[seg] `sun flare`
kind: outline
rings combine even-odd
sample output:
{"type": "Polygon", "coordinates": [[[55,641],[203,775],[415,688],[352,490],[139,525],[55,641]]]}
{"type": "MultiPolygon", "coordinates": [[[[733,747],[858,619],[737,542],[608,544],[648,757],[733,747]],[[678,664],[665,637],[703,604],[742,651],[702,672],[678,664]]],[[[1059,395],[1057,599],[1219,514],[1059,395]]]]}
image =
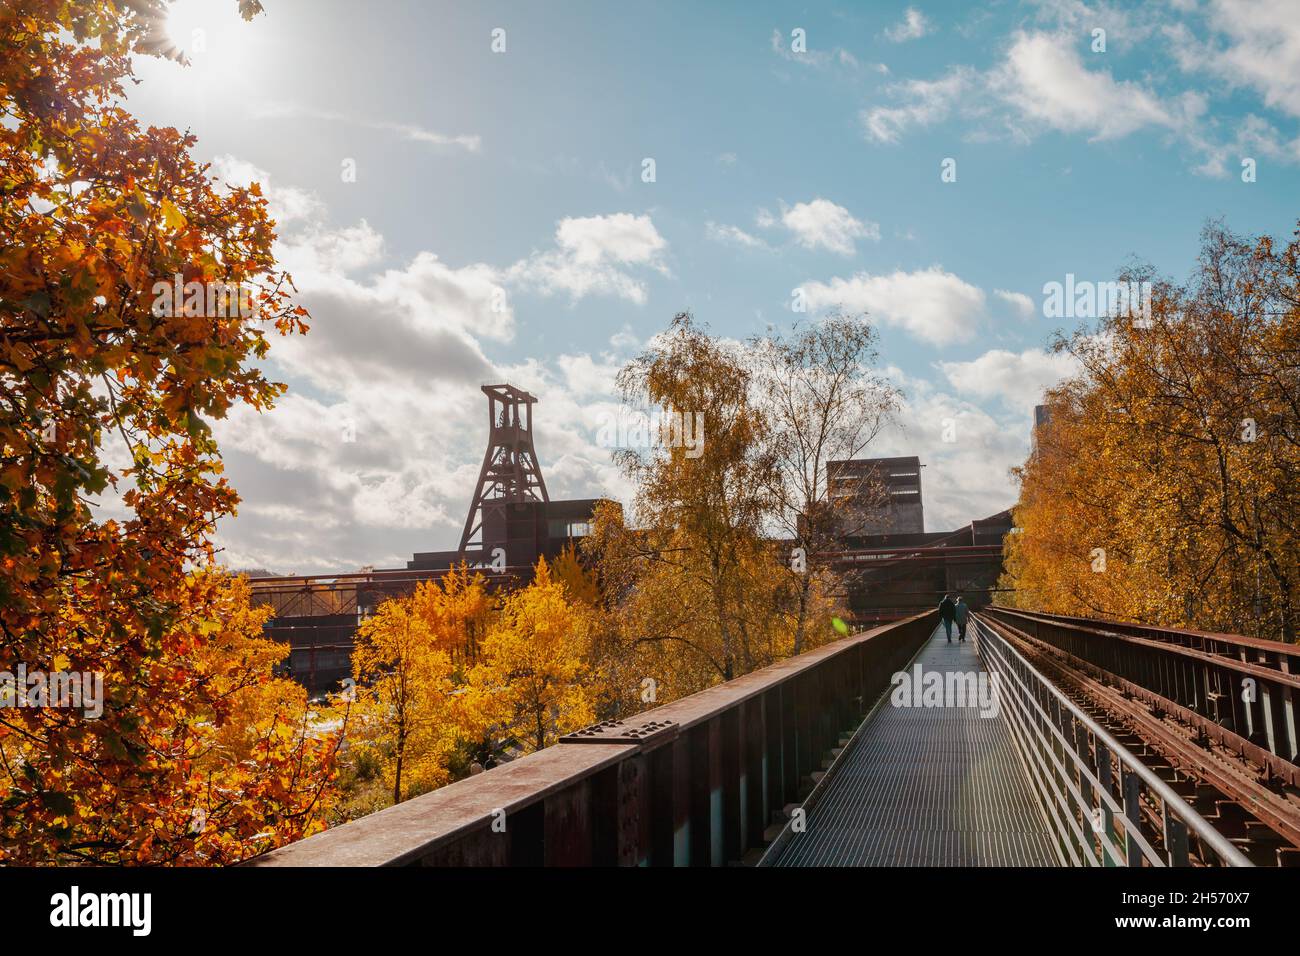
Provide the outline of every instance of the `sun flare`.
{"type": "Polygon", "coordinates": [[[176,0],[169,8],[164,25],[166,35],[187,58],[192,59],[207,52],[212,11],[212,4],[199,0],[176,0]]]}

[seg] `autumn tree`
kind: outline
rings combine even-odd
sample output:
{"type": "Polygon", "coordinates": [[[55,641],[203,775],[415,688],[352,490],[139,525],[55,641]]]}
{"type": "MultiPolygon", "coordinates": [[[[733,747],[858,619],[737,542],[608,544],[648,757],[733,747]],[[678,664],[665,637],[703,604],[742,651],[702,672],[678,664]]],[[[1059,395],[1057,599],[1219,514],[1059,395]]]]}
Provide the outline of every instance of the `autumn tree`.
{"type": "MultiPolygon", "coordinates": [[[[229,718],[232,697],[219,689],[265,673],[256,657],[220,682],[199,676],[242,598],[211,574],[213,527],[239,500],[225,479],[210,424],[239,402],[263,411],[284,390],[261,373],[270,328],[286,335],[306,329],[270,250],[275,230],[259,188],[221,185],[189,155],[195,138],[168,128],[142,129],[121,103],[134,54],[162,52],[166,4],[155,0],[14,0],[0,8],[0,544],[0,623],[5,667],[102,673],[106,698],[103,716],[93,721],[53,708],[8,709],[0,720],[4,753],[22,752],[4,766],[0,842],[11,859],[29,862],[228,862],[295,838],[318,826],[316,792],[329,767],[310,735],[299,732],[304,715],[272,708],[247,760],[237,766],[200,758],[216,722],[229,718]],[[189,833],[194,810],[207,805],[232,820],[228,832],[189,833]],[[110,447],[128,463],[114,467],[110,447]]],[[[261,6],[243,2],[246,18],[261,6]]]]}
{"type": "MultiPolygon", "coordinates": [[[[250,609],[245,581],[206,571],[188,576],[184,583],[189,613],[183,624],[168,631],[160,654],[131,671],[99,658],[95,671],[80,665],[88,650],[70,644],[53,656],[50,670],[101,675],[104,715],[90,720],[83,711],[7,709],[0,718],[0,760],[6,785],[4,857],[11,863],[90,862],[105,864],[218,864],[232,862],[319,830],[331,804],[337,737],[314,732],[304,689],[274,673],[287,654],[287,646],[263,637],[266,609],[250,609]]],[[[79,617],[68,620],[69,628],[91,631],[95,622],[79,617]]]]}
{"type": "Polygon", "coordinates": [[[791,552],[783,566],[796,600],[793,654],[803,651],[810,609],[824,594],[844,585],[818,556],[844,547],[845,539],[861,532],[867,517],[860,505],[864,502],[887,503],[881,483],[867,476],[857,479],[851,496],[831,497],[831,462],[849,461],[862,455],[898,409],[898,390],[872,369],[877,358],[875,333],[864,317],[834,314],[785,334],[776,329],[751,339],[747,352],[754,372],[756,401],[769,424],[764,433],[775,466],[770,471],[773,523],[777,534],[789,542],[791,552]],[[852,510],[843,506],[848,499],[859,505],[852,510]]]}
{"type": "Polygon", "coordinates": [[[771,461],[760,442],[764,422],[751,401],[751,375],[737,349],[709,335],[688,313],[676,315],[669,329],[621,371],[617,379],[625,402],[633,407],[662,408],[668,420],[702,421],[702,443],[694,448],[663,434],[647,448],[627,447],[615,452],[615,460],[637,487],[632,516],[644,533],[625,542],[636,545],[645,565],[633,602],[647,613],[637,621],[647,629],[637,640],[675,643],[694,654],[725,680],[752,668],[743,633],[738,633],[736,609],[745,583],[743,558],[757,548],[769,499],[771,461]]]}
{"type": "Polygon", "coordinates": [[[466,706],[480,722],[498,725],[502,736],[515,739],[526,751],[539,750],[555,742],[559,736],[594,722],[589,682],[588,643],[591,631],[590,610],[569,595],[563,585],[553,577],[545,558],[540,558],[531,583],[504,596],[501,609],[483,645],[481,662],[470,671],[466,706]]]}
{"type": "MultiPolygon", "coordinates": [[[[642,683],[653,689],[651,703],[678,697],[766,665],[792,653],[800,619],[798,587],[787,572],[788,548],[777,548],[766,534],[779,503],[778,445],[773,440],[774,424],[747,345],[717,339],[684,313],[619,375],[619,383],[628,406],[659,408],[669,421],[681,416],[693,425],[678,430],[703,433],[699,444],[674,441],[671,432],[649,446],[617,450],[616,460],[637,487],[630,526],[610,509],[597,509],[591,538],[584,545],[605,587],[618,598],[623,642],[632,648],[642,683]]],[[[821,613],[823,594],[815,583],[803,605],[804,622],[821,613]]]]}
{"type": "Polygon", "coordinates": [[[1148,272],[1122,278],[1153,282],[1149,314],[1126,310],[1057,344],[1077,360],[1080,372],[1048,396],[1049,422],[1039,431],[1036,451],[1020,470],[1021,498],[1014,515],[1019,530],[1008,539],[1006,582],[1023,606],[1295,640],[1300,501],[1300,238],[1280,248],[1268,236],[1246,241],[1214,223],[1204,231],[1198,268],[1185,284],[1153,279],[1148,272]]]}
{"type": "Polygon", "coordinates": [[[358,628],[352,656],[353,674],[356,686],[359,729],[353,743],[354,748],[372,750],[379,758],[386,779],[390,779],[393,804],[441,785],[449,780],[448,759],[456,744],[457,733],[452,711],[454,665],[450,654],[441,646],[433,627],[411,596],[387,600],[358,628]]]}
{"type": "MultiPolygon", "coordinates": [[[[589,621],[589,635],[586,652],[591,700],[597,720],[621,718],[637,712],[656,702],[654,686],[647,680],[646,669],[640,664],[635,644],[628,640],[621,622],[625,609],[612,590],[601,579],[589,548],[584,556],[572,541],[556,557],[550,566],[552,576],[564,589],[568,601],[583,610],[589,621]]],[[[606,501],[599,504],[596,510],[609,513],[605,520],[621,523],[622,509],[615,503],[606,501]]]]}
{"type": "Polygon", "coordinates": [[[486,579],[481,572],[472,571],[463,563],[448,570],[439,580],[420,583],[412,596],[412,613],[428,626],[435,645],[449,655],[458,673],[462,674],[477,661],[482,643],[495,611],[496,599],[488,592],[486,579]]]}

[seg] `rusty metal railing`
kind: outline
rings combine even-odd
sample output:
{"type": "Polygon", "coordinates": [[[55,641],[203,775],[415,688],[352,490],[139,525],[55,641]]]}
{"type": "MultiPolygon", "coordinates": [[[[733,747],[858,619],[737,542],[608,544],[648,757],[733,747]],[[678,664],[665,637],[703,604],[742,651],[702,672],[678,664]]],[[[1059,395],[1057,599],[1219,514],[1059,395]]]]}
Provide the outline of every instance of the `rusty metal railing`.
{"type": "Polygon", "coordinates": [[[1073,866],[1191,866],[1190,840],[1196,840],[1199,855],[1223,866],[1252,866],[1246,856],[1160,778],[1030,664],[1001,634],[976,614],[974,627],[978,651],[995,680],[1000,704],[1047,823],[1056,836],[1063,860],[1073,866]],[[1150,819],[1153,814],[1158,822],[1154,831],[1150,819]]]}
{"type": "Polygon", "coordinates": [[[727,865],[766,845],[786,805],[798,802],[811,788],[811,776],[844,732],[853,728],[934,629],[937,613],[930,611],[850,636],[623,721],[597,725],[541,751],[251,860],[256,866],[419,865],[727,865]]]}
{"type": "Polygon", "coordinates": [[[1291,786],[1300,786],[1300,646],[1249,637],[1019,611],[995,606],[984,613],[1116,678],[1128,693],[1170,710],[1206,736],[1266,768],[1270,775],[1291,786]]]}

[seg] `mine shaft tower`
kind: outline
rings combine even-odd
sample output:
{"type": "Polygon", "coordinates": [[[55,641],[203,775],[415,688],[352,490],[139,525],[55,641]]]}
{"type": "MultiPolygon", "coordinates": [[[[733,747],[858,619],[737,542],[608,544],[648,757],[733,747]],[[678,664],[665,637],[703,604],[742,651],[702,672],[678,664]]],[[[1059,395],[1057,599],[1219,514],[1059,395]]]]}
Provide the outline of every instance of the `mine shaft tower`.
{"type": "Polygon", "coordinates": [[[472,498],[458,551],[464,555],[475,535],[479,536],[478,548],[483,549],[488,543],[486,529],[502,529],[506,527],[508,506],[525,502],[550,502],[533,444],[532,407],[538,400],[527,392],[508,384],[481,386],[489,401],[489,439],[475,492],[472,498]]]}

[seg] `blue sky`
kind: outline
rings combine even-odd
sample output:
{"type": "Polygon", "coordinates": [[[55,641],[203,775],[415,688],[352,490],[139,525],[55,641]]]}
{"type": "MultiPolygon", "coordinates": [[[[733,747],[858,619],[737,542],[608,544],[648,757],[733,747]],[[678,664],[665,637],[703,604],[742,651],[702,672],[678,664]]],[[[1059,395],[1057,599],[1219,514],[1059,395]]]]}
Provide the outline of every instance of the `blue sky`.
{"type": "Polygon", "coordinates": [[[142,60],[130,104],[149,122],[191,128],[226,182],[262,181],[281,217],[281,252],[314,316],[310,336],[274,346],[271,370],[291,391],[271,415],[237,414],[217,430],[244,507],[220,532],[230,564],[301,573],[401,564],[413,551],[455,546],[486,436],[480,383],[509,380],[539,395],[537,446],[553,497],[629,496],[596,433],[617,406],[612,374],[678,311],[688,308],[718,333],[738,338],[793,321],[792,290],[802,289],[813,313],[836,304],[868,313],[880,331],[881,359],[908,398],[878,453],[922,455],[927,530],[943,530],[1012,505],[1016,490],[1006,470],[1025,456],[1033,400],[1070,368],[1042,349],[1061,322],[1042,317],[1043,284],[1066,276],[1105,282],[1135,256],[1178,278],[1191,269],[1202,223],[1221,216],[1235,231],[1289,236],[1300,188],[1300,4],[1226,0],[1109,4],[1074,2],[652,5],[265,0],[267,15],[239,23],[233,0],[178,0],[171,26],[192,65],[142,60]],[[1255,160],[1256,181],[1242,182],[1242,160],[1255,160]],[[955,160],[956,181],[941,181],[943,160],[955,160]],[[955,422],[957,442],[942,441],[944,420],[955,422]],[[492,51],[493,30],[504,30],[504,52],[492,51]]]}

